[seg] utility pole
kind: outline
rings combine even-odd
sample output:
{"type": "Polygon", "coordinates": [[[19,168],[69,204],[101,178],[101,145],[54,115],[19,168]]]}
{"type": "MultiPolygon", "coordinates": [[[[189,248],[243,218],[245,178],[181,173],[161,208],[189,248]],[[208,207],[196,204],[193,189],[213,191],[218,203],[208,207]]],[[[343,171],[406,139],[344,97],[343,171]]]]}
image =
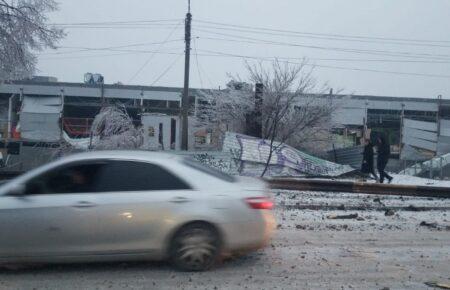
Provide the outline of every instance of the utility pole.
{"type": "MultiPolygon", "coordinates": [[[[436,116],[437,128],[437,145],[436,149],[435,156],[438,156],[440,152],[439,153],[440,145],[439,147],[441,132],[441,119],[442,101],[442,95],[438,95],[438,108],[436,116]]],[[[441,162],[442,164],[442,159],[441,162]]]]}
{"type": "Polygon", "coordinates": [[[182,99],[181,120],[181,150],[188,151],[188,122],[189,100],[189,81],[190,59],[190,52],[191,30],[191,24],[192,16],[190,12],[190,0],[188,0],[188,13],[186,14],[185,27],[185,66],[184,83],[184,87],[182,99]]]}

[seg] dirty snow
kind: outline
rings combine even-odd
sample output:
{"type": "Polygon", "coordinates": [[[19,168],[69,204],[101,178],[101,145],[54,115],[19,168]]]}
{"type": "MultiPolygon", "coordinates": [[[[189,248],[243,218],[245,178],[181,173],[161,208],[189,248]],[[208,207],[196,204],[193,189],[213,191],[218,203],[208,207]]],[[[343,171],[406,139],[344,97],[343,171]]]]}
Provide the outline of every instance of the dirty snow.
{"type": "Polygon", "coordinates": [[[450,225],[450,200],[430,198],[379,196],[357,194],[290,191],[276,191],[273,196],[277,204],[275,211],[279,227],[269,246],[259,251],[227,261],[210,271],[202,273],[188,273],[178,272],[165,263],[122,263],[43,266],[15,271],[0,271],[0,289],[19,289],[23,290],[40,289],[429,289],[424,282],[434,281],[450,283],[450,232],[445,226],[450,225]],[[363,219],[329,219],[327,216],[356,214],[363,219]],[[435,210],[414,211],[414,207],[427,207],[435,210]],[[436,223],[440,227],[432,227],[421,225],[424,221],[431,224],[436,223]],[[314,210],[297,208],[314,205],[319,206],[314,210]],[[397,208],[393,213],[386,214],[386,209],[397,208]],[[337,210],[326,210],[327,206],[341,208],[337,210]],[[354,210],[350,208],[366,207],[366,210],[354,210]]]}
{"type": "MultiPolygon", "coordinates": [[[[394,178],[390,184],[407,185],[427,186],[446,187],[450,187],[450,180],[444,180],[424,178],[406,175],[397,174],[393,173],[388,173],[394,178]]],[[[341,178],[314,178],[314,180],[330,180],[330,179],[342,181],[361,181],[361,178],[341,178]]],[[[371,183],[375,183],[375,179],[368,179],[364,182],[371,183]]],[[[303,179],[308,179],[308,177],[304,177],[303,179]]]]}

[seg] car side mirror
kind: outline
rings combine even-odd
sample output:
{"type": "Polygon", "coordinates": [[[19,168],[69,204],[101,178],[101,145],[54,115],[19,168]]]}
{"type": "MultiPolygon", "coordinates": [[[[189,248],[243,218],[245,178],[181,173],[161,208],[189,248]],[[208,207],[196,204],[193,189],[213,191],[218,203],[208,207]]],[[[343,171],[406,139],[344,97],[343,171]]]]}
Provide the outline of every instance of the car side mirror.
{"type": "Polygon", "coordinates": [[[8,195],[13,196],[22,196],[24,195],[26,190],[26,186],[23,184],[15,184],[13,187],[12,186],[8,192],[8,195]]]}

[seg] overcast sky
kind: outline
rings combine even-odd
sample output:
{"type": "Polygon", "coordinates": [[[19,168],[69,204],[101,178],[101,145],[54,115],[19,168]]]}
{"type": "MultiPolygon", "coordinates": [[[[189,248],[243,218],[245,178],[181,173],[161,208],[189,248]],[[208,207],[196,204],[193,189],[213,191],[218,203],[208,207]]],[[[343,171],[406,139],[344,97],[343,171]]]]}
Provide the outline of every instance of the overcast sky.
{"type": "MultiPolygon", "coordinates": [[[[244,58],[236,56],[247,56],[263,59],[272,57],[289,58],[292,63],[304,57],[316,64],[315,75],[319,81],[327,81],[335,88],[341,88],[350,93],[377,95],[434,98],[441,93],[445,99],[450,97],[450,0],[268,0],[192,0],[193,28],[193,46],[191,62],[191,87],[215,88],[224,86],[228,80],[227,73],[238,74],[245,78],[244,58]],[[274,30],[263,30],[258,28],[270,28],[274,30]]],[[[67,36],[60,44],[61,48],[57,51],[45,51],[39,55],[38,74],[56,76],[60,81],[81,82],[85,72],[102,73],[107,83],[121,82],[125,84],[154,85],[179,87],[183,85],[184,18],[187,10],[187,0],[60,0],[60,10],[50,15],[52,23],[77,24],[66,28],[67,36]],[[98,50],[82,51],[82,48],[103,48],[98,50]],[[128,21],[157,21],[133,23],[128,21]],[[94,23],[82,26],[77,23],[94,23]],[[95,22],[116,22],[99,24],[95,22]]]]}

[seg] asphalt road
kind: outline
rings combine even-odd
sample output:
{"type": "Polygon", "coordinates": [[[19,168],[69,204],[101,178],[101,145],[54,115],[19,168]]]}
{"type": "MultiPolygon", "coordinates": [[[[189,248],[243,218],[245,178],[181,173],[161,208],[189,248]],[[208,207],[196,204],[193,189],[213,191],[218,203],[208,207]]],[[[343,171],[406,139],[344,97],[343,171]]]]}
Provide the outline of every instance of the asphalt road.
{"type": "MultiPolygon", "coordinates": [[[[424,283],[430,281],[450,283],[450,231],[448,227],[450,215],[447,211],[414,212],[400,211],[387,215],[381,211],[370,210],[354,212],[358,214],[358,219],[343,220],[327,218],[334,215],[349,214],[348,211],[303,210],[287,209],[280,206],[277,210],[279,228],[270,246],[253,254],[227,261],[208,272],[200,273],[186,273],[174,271],[170,266],[164,263],[123,263],[60,265],[41,266],[11,271],[0,271],[0,289],[205,289],[429,289],[424,283]],[[436,222],[437,227],[421,226],[421,221],[436,222]]],[[[429,200],[407,200],[418,205],[433,202],[429,200]]],[[[307,195],[308,201],[327,198],[322,195],[314,197],[307,195]]],[[[293,201],[290,197],[288,202],[302,203],[302,196],[293,201]]],[[[287,201],[278,196],[277,201],[281,205],[287,201]]]]}

